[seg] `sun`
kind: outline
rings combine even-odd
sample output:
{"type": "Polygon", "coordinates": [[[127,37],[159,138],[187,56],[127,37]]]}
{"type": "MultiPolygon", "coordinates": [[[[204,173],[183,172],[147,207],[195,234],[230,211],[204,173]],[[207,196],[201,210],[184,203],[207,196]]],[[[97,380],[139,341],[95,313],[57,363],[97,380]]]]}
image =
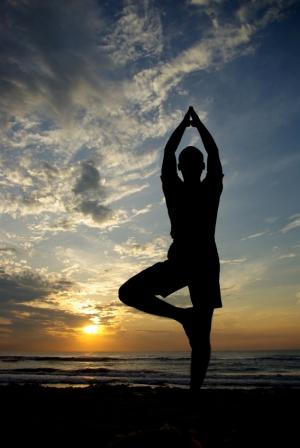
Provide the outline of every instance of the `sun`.
{"type": "Polygon", "coordinates": [[[98,333],[99,331],[99,325],[88,325],[84,327],[83,326],[82,331],[85,333],[90,335],[94,335],[98,333]]]}

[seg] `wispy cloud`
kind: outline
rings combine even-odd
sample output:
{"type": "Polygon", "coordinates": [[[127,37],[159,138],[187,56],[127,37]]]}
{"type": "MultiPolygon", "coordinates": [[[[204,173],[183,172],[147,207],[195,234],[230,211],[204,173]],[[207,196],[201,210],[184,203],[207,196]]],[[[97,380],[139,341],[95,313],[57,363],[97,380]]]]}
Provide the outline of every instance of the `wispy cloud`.
{"type": "Polygon", "coordinates": [[[145,58],[155,58],[161,55],[163,43],[162,28],[159,11],[151,5],[151,8],[148,0],[144,0],[137,3],[125,1],[125,5],[117,22],[112,25],[108,32],[104,42],[106,52],[110,54],[113,63],[118,64],[124,64],[145,58]]]}
{"type": "Polygon", "coordinates": [[[168,244],[168,240],[164,238],[158,237],[153,240],[143,244],[138,243],[135,238],[131,237],[124,243],[115,245],[114,250],[118,253],[123,257],[129,257],[147,259],[149,260],[154,259],[159,259],[165,256],[168,244]]]}
{"type": "Polygon", "coordinates": [[[289,259],[297,257],[297,254],[291,252],[289,253],[280,255],[275,258],[278,260],[289,259]]]}
{"type": "MultiPolygon", "coordinates": [[[[146,179],[156,173],[160,150],[140,151],[141,146],[148,140],[162,136],[181,118],[178,110],[168,115],[164,106],[174,88],[188,75],[196,71],[216,69],[247,51],[257,30],[252,14],[240,13],[238,22],[234,14],[226,23],[221,20],[222,3],[214,2],[214,7],[219,12],[200,40],[168,60],[162,60],[163,34],[159,11],[146,1],[136,4],[127,1],[114,24],[106,20],[94,0],[90,0],[83,5],[77,0],[67,7],[64,3],[45,1],[42,9],[38,1],[33,0],[26,2],[9,3],[3,34],[3,59],[7,62],[3,66],[3,89],[3,115],[7,120],[7,127],[3,137],[2,174],[0,181],[5,188],[1,196],[2,212],[16,217],[46,212],[59,214],[56,221],[62,223],[70,222],[69,214],[89,225],[95,226],[125,221],[122,209],[112,210],[111,203],[148,188],[146,179]],[[126,72],[120,72],[121,78],[113,79],[110,75],[114,65],[141,59],[154,56],[151,68],[136,67],[132,79],[128,79],[126,72]],[[69,165],[72,158],[81,157],[80,163],[69,165]],[[47,22],[48,37],[45,41],[43,30],[47,22]],[[16,24],[14,34],[10,23],[16,24]],[[11,159],[11,147],[16,151],[11,159]],[[57,46],[58,40],[64,44],[57,46]]],[[[56,224],[56,232],[67,227],[56,224]]],[[[274,15],[269,14],[267,21],[275,20],[274,15]]],[[[266,4],[265,11],[272,7],[266,4]]],[[[278,8],[282,3],[276,2],[278,8]]]]}
{"type": "Polygon", "coordinates": [[[23,112],[44,111],[47,103],[47,110],[55,116],[63,117],[63,114],[72,114],[72,108],[93,93],[100,92],[106,97],[106,83],[104,79],[97,76],[97,66],[101,60],[102,67],[109,66],[109,58],[97,51],[97,37],[104,24],[95,1],[87,0],[84,5],[77,0],[67,4],[57,0],[40,2],[36,0],[8,2],[1,7],[5,10],[5,20],[1,29],[1,40],[3,44],[1,48],[2,72],[1,94],[2,114],[3,119],[9,119],[9,114],[17,115],[23,112]],[[47,29],[47,38],[45,38],[45,29],[47,29]]]}
{"type": "Polygon", "coordinates": [[[297,228],[300,227],[300,214],[295,214],[297,215],[294,215],[289,218],[290,220],[290,222],[284,226],[281,230],[282,233],[286,233],[289,232],[289,231],[297,228]]]}
{"type": "Polygon", "coordinates": [[[251,21],[255,21],[258,27],[264,27],[269,23],[275,21],[281,20],[288,12],[290,7],[295,4],[297,0],[262,0],[259,2],[246,2],[240,6],[236,14],[239,19],[242,23],[251,21]]]}
{"type": "Polygon", "coordinates": [[[242,238],[240,239],[243,241],[245,240],[257,238],[266,234],[266,232],[257,232],[259,233],[255,233],[242,238]]]}
{"type": "Polygon", "coordinates": [[[167,98],[169,93],[174,87],[178,85],[185,76],[192,72],[216,68],[221,64],[228,62],[235,57],[242,54],[245,50],[244,46],[249,42],[254,30],[250,27],[244,25],[240,26],[229,25],[225,26],[219,26],[216,22],[209,34],[198,43],[183,52],[167,63],[161,63],[157,67],[140,71],[134,78],[133,83],[129,84],[127,88],[128,99],[138,105],[142,112],[148,112],[160,106],[167,98]]]}
{"type": "Polygon", "coordinates": [[[243,257],[244,258],[228,259],[221,259],[220,262],[222,264],[238,264],[243,263],[247,261],[247,258],[243,257]]]}
{"type": "Polygon", "coordinates": [[[194,5],[204,6],[209,4],[210,0],[190,0],[190,2],[193,6],[194,5]]]}

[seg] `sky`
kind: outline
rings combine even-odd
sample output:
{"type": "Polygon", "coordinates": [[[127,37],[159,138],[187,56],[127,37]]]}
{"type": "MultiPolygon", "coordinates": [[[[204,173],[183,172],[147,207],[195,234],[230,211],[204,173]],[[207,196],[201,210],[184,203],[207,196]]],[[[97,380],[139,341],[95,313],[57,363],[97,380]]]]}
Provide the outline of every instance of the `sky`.
{"type": "MultiPolygon", "coordinates": [[[[171,320],[145,314],[118,301],[118,289],[123,282],[146,267],[165,259],[170,242],[170,225],[161,186],[160,173],[164,146],[189,106],[193,106],[214,137],[219,148],[224,174],[224,186],[219,209],[216,237],[221,264],[221,284],[223,308],[215,310],[212,333],[212,350],[300,349],[300,217],[299,194],[300,189],[299,78],[300,2],[293,0],[230,1],[226,0],[109,0],[2,0],[0,7],[0,124],[0,350],[11,352],[130,351],[188,350],[187,340],[179,324],[171,320]]],[[[192,305],[185,287],[165,300],[183,308],[192,305]]],[[[197,130],[188,128],[177,153],[189,143],[203,149],[197,130]]]]}

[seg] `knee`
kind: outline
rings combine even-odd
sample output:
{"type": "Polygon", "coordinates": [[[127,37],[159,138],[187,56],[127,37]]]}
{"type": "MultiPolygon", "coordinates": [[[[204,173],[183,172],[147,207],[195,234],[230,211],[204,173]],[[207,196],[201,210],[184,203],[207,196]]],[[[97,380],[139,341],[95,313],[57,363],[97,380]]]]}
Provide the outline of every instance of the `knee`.
{"type": "Polygon", "coordinates": [[[119,289],[118,294],[118,298],[119,296],[120,301],[126,304],[128,303],[126,303],[128,300],[128,289],[126,285],[126,283],[124,283],[119,289]]]}
{"type": "Polygon", "coordinates": [[[123,284],[119,289],[118,295],[120,300],[121,301],[125,304],[130,306],[134,306],[135,300],[137,293],[130,280],[129,280],[123,284]]]}

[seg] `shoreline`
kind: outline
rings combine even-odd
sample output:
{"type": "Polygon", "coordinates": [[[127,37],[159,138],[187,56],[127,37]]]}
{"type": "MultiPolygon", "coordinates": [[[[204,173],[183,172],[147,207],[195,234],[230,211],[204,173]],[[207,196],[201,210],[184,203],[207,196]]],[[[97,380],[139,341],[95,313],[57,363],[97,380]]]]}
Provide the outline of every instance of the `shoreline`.
{"type": "MultiPolygon", "coordinates": [[[[167,384],[169,383],[161,384],[140,383],[118,382],[115,383],[109,382],[70,383],[56,383],[38,382],[26,380],[18,382],[13,381],[0,383],[0,388],[13,387],[33,387],[41,388],[58,389],[62,390],[67,389],[74,389],[107,388],[114,388],[123,387],[131,389],[164,389],[185,391],[189,393],[190,385],[167,384]]],[[[212,385],[203,385],[201,390],[207,392],[226,391],[231,392],[238,391],[242,392],[261,391],[278,391],[287,390],[300,391],[300,385],[283,385],[285,384],[267,386],[263,384],[249,385],[224,385],[214,384],[212,385]]]]}
{"type": "Polygon", "coordinates": [[[173,447],[229,448],[240,447],[260,447],[291,446],[296,435],[298,417],[296,411],[300,396],[300,389],[285,388],[247,389],[203,389],[196,396],[186,389],[163,386],[94,385],[82,388],[72,387],[59,388],[36,385],[14,385],[0,386],[2,435],[3,439],[10,440],[10,444],[20,443],[32,446],[39,446],[44,441],[58,447],[64,442],[67,446],[92,443],[104,448],[166,447],[168,443],[173,447]]]}

